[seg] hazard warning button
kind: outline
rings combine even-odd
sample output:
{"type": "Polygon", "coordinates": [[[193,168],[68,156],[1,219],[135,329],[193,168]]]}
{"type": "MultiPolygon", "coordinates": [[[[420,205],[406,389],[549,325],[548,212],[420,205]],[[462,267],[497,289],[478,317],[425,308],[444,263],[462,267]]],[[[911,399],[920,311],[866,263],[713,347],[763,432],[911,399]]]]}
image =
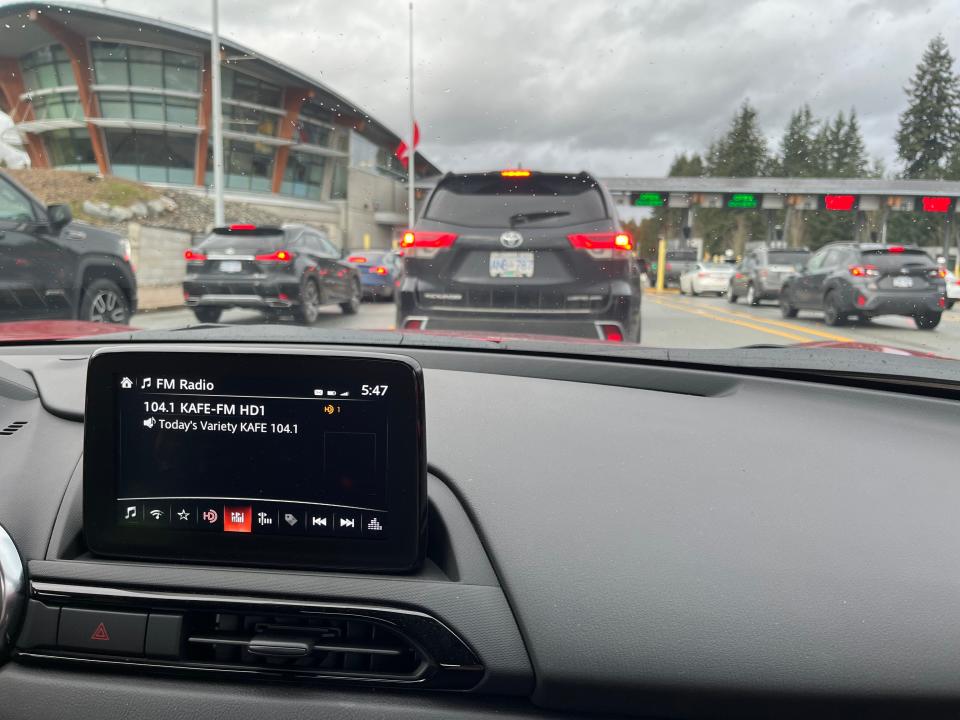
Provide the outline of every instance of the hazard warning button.
{"type": "Polygon", "coordinates": [[[61,614],[58,635],[58,644],[61,648],[90,651],[118,655],[143,655],[147,620],[147,614],[95,610],[63,607],[61,614]]]}

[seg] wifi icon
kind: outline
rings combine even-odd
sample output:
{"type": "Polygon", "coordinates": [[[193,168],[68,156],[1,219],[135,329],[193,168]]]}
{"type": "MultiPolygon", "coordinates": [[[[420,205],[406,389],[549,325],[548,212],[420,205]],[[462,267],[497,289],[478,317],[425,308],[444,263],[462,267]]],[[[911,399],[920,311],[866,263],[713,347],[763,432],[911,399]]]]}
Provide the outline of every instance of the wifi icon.
{"type": "Polygon", "coordinates": [[[155,521],[160,522],[165,518],[166,514],[164,510],[159,508],[153,508],[155,509],[148,510],[147,514],[155,521]]]}

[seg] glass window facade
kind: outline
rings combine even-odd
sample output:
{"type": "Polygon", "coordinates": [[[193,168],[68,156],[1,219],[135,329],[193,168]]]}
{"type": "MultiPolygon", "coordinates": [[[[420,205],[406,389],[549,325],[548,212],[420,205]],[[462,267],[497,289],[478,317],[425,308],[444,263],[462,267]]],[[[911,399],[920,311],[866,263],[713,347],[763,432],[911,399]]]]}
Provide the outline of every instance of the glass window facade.
{"type": "Polygon", "coordinates": [[[347,198],[348,167],[346,158],[338,158],[333,160],[333,175],[331,191],[331,199],[336,200],[343,200],[347,198]]]}
{"type": "Polygon", "coordinates": [[[331,128],[304,121],[301,121],[297,126],[293,138],[296,143],[315,145],[325,147],[329,147],[332,138],[333,132],[331,128]]]}
{"type": "Polygon", "coordinates": [[[78,92],[66,92],[47,95],[35,96],[31,99],[31,103],[36,120],[71,119],[83,121],[84,115],[79,99],[78,92]]]}
{"type": "Polygon", "coordinates": [[[95,42],[91,44],[96,84],[154,88],[179,91],[200,92],[201,59],[197,56],[166,50],[117,43],[95,42]]]}
{"type": "Polygon", "coordinates": [[[89,135],[86,129],[61,129],[45,133],[43,137],[52,167],[97,173],[98,169],[89,135]]]}
{"type": "Polygon", "coordinates": [[[378,173],[395,177],[399,179],[406,177],[406,170],[399,161],[391,150],[376,145],[358,133],[352,132],[350,138],[350,166],[374,171],[378,173]]]}
{"type": "Polygon", "coordinates": [[[325,157],[300,152],[290,151],[280,193],[286,195],[299,198],[318,200],[323,199],[323,191],[324,173],[327,165],[325,157]]]}
{"type": "Polygon", "coordinates": [[[148,182],[159,182],[190,185],[194,183],[194,174],[196,139],[193,135],[137,130],[105,129],[104,133],[113,173],[117,176],[148,182]]]}
{"type": "MultiPolygon", "coordinates": [[[[224,175],[226,188],[236,190],[268,193],[272,191],[272,177],[275,154],[273,147],[259,143],[226,139],[224,143],[224,175]]],[[[213,162],[212,146],[208,150],[206,184],[211,186],[213,162]]]]}
{"type": "Polygon", "coordinates": [[[237,71],[231,68],[225,68],[222,73],[222,97],[269,107],[281,108],[283,92],[281,87],[237,71]]]}
{"type": "Polygon", "coordinates": [[[76,82],[68,56],[62,46],[55,45],[39,49],[21,57],[20,62],[26,92],[44,89],[68,86],[76,86],[76,82]]]}
{"type": "Polygon", "coordinates": [[[105,118],[120,119],[132,119],[148,121],[176,123],[187,125],[198,125],[198,104],[196,100],[150,93],[98,92],[101,116],[105,118]]]}
{"type": "Polygon", "coordinates": [[[272,113],[240,106],[223,103],[223,110],[224,128],[231,131],[269,136],[275,136],[281,120],[281,116],[272,113]]]}

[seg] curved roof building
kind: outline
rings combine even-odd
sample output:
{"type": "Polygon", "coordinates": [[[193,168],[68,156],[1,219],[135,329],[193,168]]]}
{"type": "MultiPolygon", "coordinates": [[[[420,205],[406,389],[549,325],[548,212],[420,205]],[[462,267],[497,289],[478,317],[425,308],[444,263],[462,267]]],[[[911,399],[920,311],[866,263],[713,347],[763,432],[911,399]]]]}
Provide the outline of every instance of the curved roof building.
{"type": "MultiPolygon", "coordinates": [[[[0,108],[11,117],[34,166],[88,171],[205,192],[212,180],[210,65],[210,35],[199,30],[89,5],[15,3],[0,6],[0,108]]],[[[252,49],[221,39],[225,187],[229,198],[269,205],[287,217],[323,225],[346,246],[385,246],[405,221],[405,171],[393,154],[401,137],[324,84],[252,49]]],[[[438,169],[418,153],[417,176],[437,175],[438,169]]]]}

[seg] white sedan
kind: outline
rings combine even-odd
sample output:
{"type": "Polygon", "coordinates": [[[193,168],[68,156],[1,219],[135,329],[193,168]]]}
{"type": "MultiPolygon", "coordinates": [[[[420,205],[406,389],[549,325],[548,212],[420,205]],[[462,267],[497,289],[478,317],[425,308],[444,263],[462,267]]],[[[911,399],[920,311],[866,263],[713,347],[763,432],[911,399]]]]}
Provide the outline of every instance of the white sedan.
{"type": "Polygon", "coordinates": [[[951,309],[958,299],[960,299],[960,281],[953,272],[948,271],[945,277],[947,296],[947,308],[951,309]]]}
{"type": "Polygon", "coordinates": [[[723,263],[697,263],[694,267],[682,274],[679,279],[680,294],[690,294],[696,296],[707,292],[721,294],[726,293],[735,270],[733,264],[723,263]]]}

